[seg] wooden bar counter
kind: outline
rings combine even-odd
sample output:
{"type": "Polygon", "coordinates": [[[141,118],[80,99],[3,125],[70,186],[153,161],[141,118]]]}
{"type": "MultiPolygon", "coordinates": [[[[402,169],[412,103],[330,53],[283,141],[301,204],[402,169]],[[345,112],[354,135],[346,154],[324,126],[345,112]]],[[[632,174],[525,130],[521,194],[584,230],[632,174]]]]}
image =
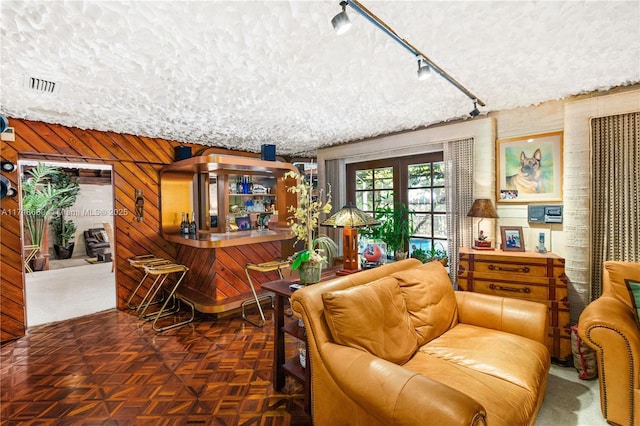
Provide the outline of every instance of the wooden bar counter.
{"type": "MultiPolygon", "coordinates": [[[[165,167],[160,173],[162,231],[165,239],[177,246],[176,262],[190,267],[184,284],[178,291],[178,296],[193,303],[197,311],[221,316],[237,311],[244,300],[253,298],[245,272],[246,263],[261,263],[285,258],[293,253],[293,236],[286,222],[288,206],[297,204],[296,194],[288,193],[286,188],[297,183],[292,179],[284,179],[285,172],[298,170],[292,164],[274,161],[267,161],[244,157],[239,158],[219,155],[206,155],[179,161],[165,167]],[[183,213],[195,214],[199,231],[195,234],[182,234],[179,229],[183,213]],[[255,217],[261,213],[271,215],[272,219],[267,230],[256,229],[255,217]],[[242,192],[239,183],[254,182],[259,192],[242,192]],[[237,231],[238,218],[242,218],[251,225],[251,229],[237,231]],[[260,203],[261,210],[252,210],[254,200],[260,203]],[[252,200],[251,206],[246,200],[252,200]]],[[[251,272],[252,279],[259,295],[265,292],[261,288],[261,284],[279,279],[278,273],[251,272]]]]}

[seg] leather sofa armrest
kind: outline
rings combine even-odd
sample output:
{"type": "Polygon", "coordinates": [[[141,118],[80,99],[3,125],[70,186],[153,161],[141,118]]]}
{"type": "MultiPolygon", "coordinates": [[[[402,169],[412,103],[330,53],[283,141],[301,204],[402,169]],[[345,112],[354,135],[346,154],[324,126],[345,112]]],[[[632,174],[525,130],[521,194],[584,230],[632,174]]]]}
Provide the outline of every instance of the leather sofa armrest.
{"type": "Polygon", "coordinates": [[[471,397],[448,386],[361,350],[328,342],[322,344],[321,353],[325,366],[340,389],[353,401],[384,424],[405,425],[428,424],[464,425],[485,425],[486,410],[471,397]]]}
{"type": "Polygon", "coordinates": [[[457,301],[459,320],[462,323],[506,332],[518,335],[546,344],[547,324],[548,318],[546,305],[541,303],[513,298],[509,298],[463,291],[455,291],[457,301]]]}
{"type": "Polygon", "coordinates": [[[86,239],[85,237],[85,244],[97,244],[98,242],[99,241],[95,238],[91,237],[87,237],[86,239]]]}
{"type": "Polygon", "coordinates": [[[578,323],[578,334],[587,345],[594,349],[597,357],[600,380],[601,406],[607,421],[612,424],[628,424],[637,423],[638,417],[638,411],[634,402],[633,395],[637,396],[639,387],[638,364],[640,360],[640,330],[636,322],[634,313],[631,307],[615,297],[604,295],[590,303],[581,314],[578,323]]]}
{"type": "Polygon", "coordinates": [[[614,352],[623,357],[640,355],[640,330],[636,322],[633,310],[617,298],[608,296],[601,296],[586,307],[580,316],[578,326],[578,333],[585,342],[596,351],[603,350],[614,352]]]}

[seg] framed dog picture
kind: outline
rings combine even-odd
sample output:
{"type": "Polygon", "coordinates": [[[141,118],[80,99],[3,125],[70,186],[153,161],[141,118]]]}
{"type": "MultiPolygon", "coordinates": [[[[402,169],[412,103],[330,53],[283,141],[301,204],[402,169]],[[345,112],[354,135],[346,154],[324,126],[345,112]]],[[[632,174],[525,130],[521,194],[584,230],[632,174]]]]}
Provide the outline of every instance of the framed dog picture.
{"type": "Polygon", "coordinates": [[[540,134],[496,140],[496,162],[497,190],[496,199],[498,203],[514,203],[562,201],[563,133],[558,132],[540,134]]]}
{"type": "Polygon", "coordinates": [[[502,243],[501,247],[503,251],[525,251],[525,245],[523,235],[522,227],[510,226],[500,226],[501,233],[502,243]]]}

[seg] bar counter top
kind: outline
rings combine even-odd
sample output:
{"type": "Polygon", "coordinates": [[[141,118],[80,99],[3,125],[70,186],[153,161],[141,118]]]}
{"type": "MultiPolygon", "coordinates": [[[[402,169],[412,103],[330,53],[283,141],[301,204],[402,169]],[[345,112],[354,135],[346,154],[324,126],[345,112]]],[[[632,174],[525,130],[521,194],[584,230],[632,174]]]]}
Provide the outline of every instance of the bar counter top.
{"type": "Polygon", "coordinates": [[[199,231],[197,235],[170,234],[164,233],[165,240],[175,243],[198,248],[211,248],[228,247],[249,244],[287,240],[295,237],[289,228],[283,229],[251,230],[219,233],[215,233],[206,231],[199,231]]]}

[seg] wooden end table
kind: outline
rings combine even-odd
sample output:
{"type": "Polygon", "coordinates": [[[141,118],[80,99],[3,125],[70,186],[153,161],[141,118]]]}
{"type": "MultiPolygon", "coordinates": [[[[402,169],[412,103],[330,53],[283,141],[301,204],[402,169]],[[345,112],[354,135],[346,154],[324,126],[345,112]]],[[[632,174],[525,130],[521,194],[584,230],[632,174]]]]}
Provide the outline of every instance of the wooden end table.
{"type": "MultiPolygon", "coordinates": [[[[298,320],[295,316],[290,319],[286,320],[285,309],[293,292],[289,286],[297,281],[297,276],[264,283],[260,288],[275,293],[274,338],[274,354],[272,376],[274,390],[281,391],[285,384],[285,376],[291,376],[303,386],[304,398],[304,410],[306,414],[311,414],[311,393],[310,360],[305,328],[298,325],[298,320]],[[294,356],[287,359],[285,352],[285,334],[292,336],[303,341],[306,353],[306,369],[301,366],[298,351],[294,356]]],[[[339,266],[323,270],[322,277],[323,281],[334,278],[339,266]]]]}

